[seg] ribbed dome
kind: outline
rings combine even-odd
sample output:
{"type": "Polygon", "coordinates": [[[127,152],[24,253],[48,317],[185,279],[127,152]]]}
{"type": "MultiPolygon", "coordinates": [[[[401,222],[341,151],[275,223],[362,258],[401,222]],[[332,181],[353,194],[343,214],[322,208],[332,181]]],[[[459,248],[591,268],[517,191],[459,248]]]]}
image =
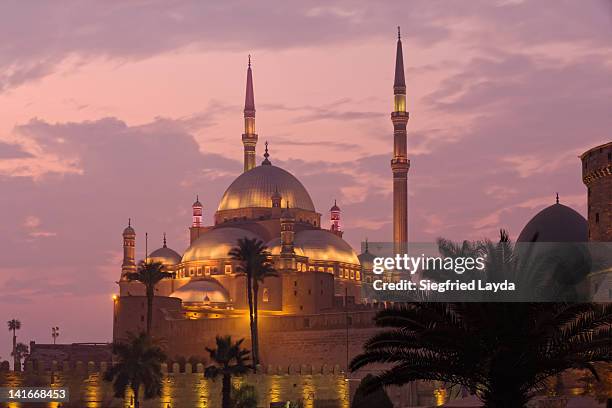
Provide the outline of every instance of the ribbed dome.
{"type": "MultiPolygon", "coordinates": [[[[301,231],[295,234],[294,243],[294,248],[296,255],[305,256],[312,260],[334,261],[358,265],[360,264],[359,259],[349,244],[337,235],[326,230],[319,229],[301,231]]],[[[267,245],[272,255],[279,255],[281,247],[280,244],[280,237],[269,242],[267,245]]]]}
{"type": "Polygon", "coordinates": [[[180,298],[185,303],[229,303],[229,296],[227,291],[220,283],[213,279],[200,279],[198,280],[193,280],[175,291],[169,296],[180,298]]]}
{"type": "Polygon", "coordinates": [[[272,202],[271,198],[277,189],[282,198],[280,206],[285,207],[288,200],[290,208],[297,208],[315,212],[315,207],[307,191],[297,178],[288,172],[278,167],[271,165],[261,165],[239,176],[228,188],[225,192],[218,207],[218,211],[229,210],[243,208],[262,207],[267,208],[272,206],[272,202]]]}
{"type": "Polygon", "coordinates": [[[534,216],[525,226],[518,237],[517,242],[531,242],[537,234],[536,242],[586,242],[588,239],[588,224],[585,218],[573,209],[562,204],[556,203],[544,209],[534,216]]]}
{"type": "Polygon", "coordinates": [[[196,240],[192,244],[184,253],[182,259],[183,262],[208,260],[213,259],[220,259],[229,258],[228,253],[231,249],[237,245],[238,239],[246,237],[251,238],[256,238],[261,239],[255,234],[245,229],[230,227],[220,227],[205,232],[196,240]]]}
{"type": "Polygon", "coordinates": [[[181,258],[180,254],[173,250],[167,247],[163,247],[157,249],[149,254],[147,258],[150,262],[159,262],[166,266],[176,265],[181,262],[181,258]]]}

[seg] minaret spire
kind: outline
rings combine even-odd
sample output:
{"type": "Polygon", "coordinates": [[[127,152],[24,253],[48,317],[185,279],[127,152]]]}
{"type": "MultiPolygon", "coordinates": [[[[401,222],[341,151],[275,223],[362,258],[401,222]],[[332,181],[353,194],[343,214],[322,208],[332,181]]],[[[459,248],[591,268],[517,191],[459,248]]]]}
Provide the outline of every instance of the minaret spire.
{"type": "Polygon", "coordinates": [[[394,140],[393,157],[391,161],[391,167],[393,175],[393,239],[395,246],[395,252],[400,253],[405,252],[408,238],[407,234],[408,230],[407,225],[407,176],[410,165],[410,162],[407,157],[407,133],[406,129],[409,115],[406,109],[406,88],[404,72],[403,57],[400,28],[398,26],[398,35],[396,53],[395,70],[393,90],[394,90],[394,110],[391,114],[391,118],[394,128],[394,140]]]}
{"type": "Polygon", "coordinates": [[[251,57],[249,54],[248,58],[247,79],[244,111],[245,129],[242,139],[244,150],[244,170],[245,172],[250,170],[256,166],[255,159],[255,150],[258,137],[255,131],[255,109],[251,61],[251,57]]]}

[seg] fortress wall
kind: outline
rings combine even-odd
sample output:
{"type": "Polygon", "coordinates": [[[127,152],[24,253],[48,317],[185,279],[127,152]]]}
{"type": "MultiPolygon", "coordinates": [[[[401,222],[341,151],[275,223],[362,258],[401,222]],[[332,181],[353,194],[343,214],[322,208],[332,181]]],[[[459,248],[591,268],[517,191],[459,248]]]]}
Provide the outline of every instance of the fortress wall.
{"type": "MultiPolygon", "coordinates": [[[[247,376],[233,379],[235,386],[245,383],[255,387],[259,400],[258,406],[269,407],[271,402],[294,401],[303,401],[305,408],[323,407],[336,408],[349,408],[349,386],[345,378],[337,369],[321,374],[321,367],[307,369],[308,373],[295,372],[286,366],[281,370],[282,374],[272,373],[251,374],[247,376]]],[[[22,373],[0,373],[0,386],[48,386],[69,388],[70,402],[61,407],[117,408],[126,406],[121,399],[113,398],[112,385],[104,381],[102,374],[107,367],[103,364],[97,368],[90,364],[80,362],[77,368],[62,370],[60,365],[57,371],[36,371],[31,365],[22,373]]],[[[221,379],[214,381],[205,379],[202,372],[189,372],[192,367],[185,367],[188,372],[180,373],[176,370],[165,375],[163,380],[162,397],[142,402],[141,408],[151,408],[184,407],[220,408],[221,404],[221,379]]],[[[11,404],[11,408],[24,408],[27,404],[11,404]]],[[[56,404],[48,404],[49,407],[56,407],[56,404]]],[[[42,404],[35,404],[39,407],[46,406],[42,404]]]]}

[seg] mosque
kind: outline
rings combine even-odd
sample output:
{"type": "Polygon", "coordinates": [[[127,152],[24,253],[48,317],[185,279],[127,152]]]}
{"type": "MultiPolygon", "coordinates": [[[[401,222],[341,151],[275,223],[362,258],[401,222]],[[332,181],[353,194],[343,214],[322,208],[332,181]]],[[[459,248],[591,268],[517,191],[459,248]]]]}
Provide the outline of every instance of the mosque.
{"type": "MultiPolygon", "coordinates": [[[[178,252],[165,245],[148,254],[147,260],[163,263],[176,276],[158,283],[154,298],[153,333],[167,340],[170,354],[187,356],[202,355],[218,333],[248,338],[246,280],[228,254],[240,238],[258,238],[269,248],[278,277],[266,278],[259,290],[258,299],[263,361],[272,364],[337,364],[345,367],[350,357],[358,353],[363,343],[375,330],[371,320],[378,306],[363,298],[362,286],[372,282],[371,255],[367,249],[360,255],[344,240],[340,208],[335,202],[329,211],[329,228],[323,228],[322,219],[305,187],[293,174],[275,165],[266,143],[262,161],[257,164],[256,149],[258,141],[255,124],[255,104],[252,67],[248,60],[242,141],[244,149],[244,170],[227,188],[215,212],[213,225],[203,225],[203,204],[197,198],[192,207],[192,220],[189,228],[190,244],[186,250],[178,252]]],[[[583,179],[588,188],[589,220],[558,201],[535,216],[520,233],[519,240],[583,242],[589,240],[612,241],[612,213],[610,209],[612,193],[612,142],[587,151],[581,158],[583,163],[583,179]]],[[[401,40],[398,36],[396,53],[392,120],[393,128],[393,155],[391,161],[393,192],[393,242],[400,246],[407,242],[407,177],[410,165],[407,154],[407,132],[406,90],[401,40]]],[[[140,283],[127,281],[126,275],[137,270],[135,254],[136,232],[129,224],[123,232],[123,259],[118,296],[114,302],[114,339],[122,339],[126,333],[144,330],[146,306],[144,288],[140,283]]],[[[611,280],[609,270],[603,280],[611,280]]],[[[601,292],[599,284],[593,291],[601,292]]]]}

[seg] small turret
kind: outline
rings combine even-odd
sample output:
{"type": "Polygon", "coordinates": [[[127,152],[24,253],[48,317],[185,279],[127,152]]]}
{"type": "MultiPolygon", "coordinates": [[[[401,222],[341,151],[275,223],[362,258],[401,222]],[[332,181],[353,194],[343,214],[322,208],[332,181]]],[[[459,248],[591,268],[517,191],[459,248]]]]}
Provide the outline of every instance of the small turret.
{"type": "Polygon", "coordinates": [[[131,219],[128,219],[128,226],[124,230],[122,235],[123,239],[123,255],[122,270],[121,279],[124,280],[126,273],[131,273],[136,271],[135,252],[135,242],[136,234],[134,230],[131,225],[131,219]]]}
{"type": "Polygon", "coordinates": [[[279,192],[278,189],[278,187],[275,187],[275,191],[272,195],[271,198],[272,204],[272,208],[280,208],[281,206],[282,197],[279,192]]]}
{"type": "Polygon", "coordinates": [[[342,232],[340,226],[340,221],[341,211],[337,204],[336,200],[334,200],[334,205],[331,207],[330,212],[330,231],[342,237],[342,232]]]}
{"type": "Polygon", "coordinates": [[[199,200],[199,196],[196,196],[196,201],[192,205],[192,223],[189,229],[190,231],[190,243],[193,243],[202,233],[208,229],[208,228],[203,225],[203,206],[199,200]]]}
{"type": "Polygon", "coordinates": [[[193,203],[192,208],[192,214],[193,212],[192,221],[192,227],[202,227],[203,207],[199,200],[199,196],[196,196],[196,201],[193,203]]]}
{"type": "Polygon", "coordinates": [[[295,254],[294,247],[294,236],[295,234],[294,229],[295,219],[289,207],[288,201],[286,208],[282,211],[280,220],[281,226],[281,256],[292,256],[295,254]]]}

